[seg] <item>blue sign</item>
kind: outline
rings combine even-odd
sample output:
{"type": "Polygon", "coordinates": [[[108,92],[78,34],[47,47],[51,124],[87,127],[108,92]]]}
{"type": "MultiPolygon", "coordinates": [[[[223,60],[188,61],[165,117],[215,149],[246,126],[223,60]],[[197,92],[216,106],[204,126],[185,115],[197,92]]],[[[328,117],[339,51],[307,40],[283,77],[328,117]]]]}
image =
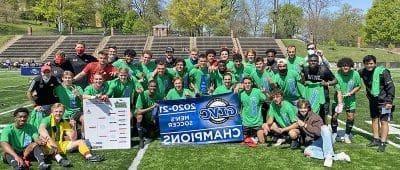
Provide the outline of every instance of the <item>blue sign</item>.
{"type": "Polygon", "coordinates": [[[21,67],[21,75],[25,76],[40,75],[41,71],[41,67],[21,67]]]}
{"type": "Polygon", "coordinates": [[[214,143],[238,141],[243,141],[242,124],[239,112],[240,112],[240,105],[237,94],[229,93],[228,94],[224,94],[212,96],[206,96],[182,100],[174,100],[160,101],[158,111],[160,127],[161,141],[163,145],[178,144],[189,144],[193,143],[198,144],[214,143]]]}

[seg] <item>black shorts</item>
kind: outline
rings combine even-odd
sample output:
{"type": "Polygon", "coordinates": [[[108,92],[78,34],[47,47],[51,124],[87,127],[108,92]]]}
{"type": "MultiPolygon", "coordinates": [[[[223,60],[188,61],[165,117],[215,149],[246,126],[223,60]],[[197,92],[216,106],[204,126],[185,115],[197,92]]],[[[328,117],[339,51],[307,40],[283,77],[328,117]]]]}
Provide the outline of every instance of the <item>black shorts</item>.
{"type": "Polygon", "coordinates": [[[257,135],[257,131],[262,129],[262,128],[261,126],[249,127],[243,126],[243,134],[246,136],[255,136],[257,135]]]}
{"type": "Polygon", "coordinates": [[[391,121],[393,119],[393,115],[395,108],[395,106],[392,107],[391,112],[392,113],[386,114],[381,114],[382,108],[383,106],[384,108],[384,104],[380,103],[375,99],[371,99],[369,102],[370,112],[370,117],[373,119],[378,118],[382,121],[391,121]]]}

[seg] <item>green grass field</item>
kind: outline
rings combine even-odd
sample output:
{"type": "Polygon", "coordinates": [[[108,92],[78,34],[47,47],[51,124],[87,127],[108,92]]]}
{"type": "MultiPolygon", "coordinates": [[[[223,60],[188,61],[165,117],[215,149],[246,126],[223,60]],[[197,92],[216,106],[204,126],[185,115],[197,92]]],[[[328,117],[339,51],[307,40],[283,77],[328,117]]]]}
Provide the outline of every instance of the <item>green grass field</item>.
{"type": "MultiPolygon", "coordinates": [[[[380,49],[368,48],[345,47],[343,46],[336,46],[318,45],[317,47],[322,50],[327,58],[330,62],[337,62],[340,58],[347,57],[351,57],[354,61],[361,62],[363,57],[369,54],[375,55],[378,58],[379,62],[399,62],[400,60],[400,55],[396,54],[393,54],[386,51],[380,49]]],[[[297,51],[298,55],[302,56],[306,56],[307,55],[306,50],[306,44],[303,42],[299,40],[293,39],[284,39],[282,40],[285,45],[286,46],[290,45],[294,45],[297,47],[297,51]]]]}
{"type": "MultiPolygon", "coordinates": [[[[140,169],[246,169],[323,169],[323,161],[304,157],[301,150],[292,150],[288,148],[289,144],[284,145],[280,147],[275,147],[268,145],[262,145],[255,148],[250,148],[240,144],[236,143],[201,145],[167,146],[162,146],[158,140],[150,144],[139,166],[140,169]]],[[[375,148],[367,148],[366,145],[371,137],[354,131],[353,144],[336,143],[335,148],[336,153],[345,152],[351,156],[352,163],[335,162],[332,169],[396,169],[400,166],[400,162],[396,160],[400,157],[400,149],[388,145],[387,152],[383,153],[377,153],[375,148]]],[[[24,105],[29,104],[25,96],[25,92],[27,88],[29,81],[32,77],[21,77],[17,71],[0,71],[0,112],[16,108],[19,105],[24,105]]],[[[138,148],[134,148],[127,150],[110,150],[94,151],[95,153],[104,155],[107,159],[104,163],[86,163],[78,153],[73,153],[67,157],[73,161],[74,169],[127,169],[136,155],[138,148]]],[[[369,120],[368,102],[365,96],[364,86],[362,91],[357,94],[357,109],[355,126],[370,131],[370,127],[365,121],[369,120]]],[[[0,124],[5,124],[13,121],[11,113],[0,116],[0,124]]],[[[400,70],[392,70],[392,75],[395,82],[396,86],[400,84],[400,70]]],[[[400,124],[398,110],[394,117],[393,123],[400,124]]],[[[400,144],[400,141],[394,135],[390,135],[390,139],[394,142],[400,144]]],[[[63,169],[58,166],[53,160],[53,169],[63,169]]],[[[10,168],[4,164],[0,164],[0,169],[5,169],[10,168]]],[[[345,121],[345,115],[343,114],[339,118],[345,121]]],[[[398,100],[394,100],[396,105],[400,104],[398,100]]],[[[37,164],[34,164],[33,169],[37,169],[37,164]]],[[[396,88],[396,91],[399,95],[400,89],[396,88]]]]}

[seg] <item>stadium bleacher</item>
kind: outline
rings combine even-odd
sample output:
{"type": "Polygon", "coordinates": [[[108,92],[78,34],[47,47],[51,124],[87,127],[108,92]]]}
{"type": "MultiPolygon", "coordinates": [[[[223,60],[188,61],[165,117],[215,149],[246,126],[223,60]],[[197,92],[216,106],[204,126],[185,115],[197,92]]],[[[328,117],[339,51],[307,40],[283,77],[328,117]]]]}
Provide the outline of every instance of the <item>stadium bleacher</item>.
{"type": "Polygon", "coordinates": [[[147,37],[148,36],[144,36],[126,35],[118,35],[114,36],[111,36],[109,40],[105,46],[104,50],[108,50],[107,48],[110,46],[116,46],[119,56],[123,56],[122,55],[126,49],[132,49],[136,51],[139,54],[143,51],[146,43],[147,37]]]}
{"type": "Polygon", "coordinates": [[[221,49],[222,48],[227,48],[231,50],[234,45],[233,42],[232,38],[228,36],[215,36],[213,37],[197,37],[196,40],[197,48],[199,49],[200,53],[206,53],[204,52],[208,49],[213,49],[217,51],[217,55],[219,56],[220,55],[219,52],[221,49]]]}
{"type": "Polygon", "coordinates": [[[271,49],[275,49],[277,52],[276,58],[284,58],[284,56],[279,47],[273,38],[269,37],[240,37],[238,39],[240,43],[241,48],[243,51],[243,53],[247,52],[245,51],[251,48],[255,50],[256,50],[258,56],[265,56],[265,54],[266,50],[271,49]]]}
{"type": "Polygon", "coordinates": [[[75,35],[71,36],[67,36],[63,42],[48,56],[48,60],[49,59],[53,58],[55,53],[59,50],[63,50],[66,54],[67,56],[75,53],[75,45],[78,41],[82,41],[84,42],[86,46],[86,50],[85,53],[90,54],[92,55],[95,50],[99,44],[103,37],[104,36],[94,35],[82,35],[76,36],[78,35],[75,35]]]}
{"type": "Polygon", "coordinates": [[[188,37],[154,37],[153,42],[151,46],[151,50],[153,54],[153,58],[157,58],[162,57],[165,55],[165,47],[170,46],[174,48],[175,52],[174,51],[174,56],[178,58],[183,58],[188,56],[190,48],[190,38],[188,37]]]}
{"type": "Polygon", "coordinates": [[[29,61],[33,60],[36,62],[40,62],[41,56],[59,37],[60,36],[24,36],[18,40],[3,52],[0,55],[0,60],[5,59],[18,60],[18,61],[23,59],[27,61],[29,61]]]}

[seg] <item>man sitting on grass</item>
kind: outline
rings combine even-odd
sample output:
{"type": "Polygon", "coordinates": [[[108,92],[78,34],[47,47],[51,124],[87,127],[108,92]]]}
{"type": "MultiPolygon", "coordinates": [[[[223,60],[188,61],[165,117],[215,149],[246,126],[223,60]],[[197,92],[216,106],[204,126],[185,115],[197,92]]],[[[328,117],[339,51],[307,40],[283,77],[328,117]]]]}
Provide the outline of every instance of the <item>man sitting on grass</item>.
{"type": "Polygon", "coordinates": [[[101,156],[94,156],[89,149],[85,141],[81,139],[77,141],[76,121],[73,119],[67,120],[63,119],[63,115],[65,110],[64,105],[57,103],[52,106],[50,116],[43,119],[40,125],[39,130],[40,135],[46,140],[46,153],[50,154],[54,154],[57,162],[62,166],[66,167],[70,165],[70,163],[67,159],[62,157],[60,154],[66,154],[67,152],[71,152],[78,149],[80,153],[84,156],[87,161],[92,162],[99,162],[105,159],[101,156]]]}
{"type": "Polygon", "coordinates": [[[285,137],[289,135],[289,136],[292,141],[291,148],[294,149],[299,147],[298,141],[298,137],[299,131],[298,126],[296,123],[296,115],[297,111],[295,107],[290,102],[283,100],[283,92],[279,89],[275,89],[272,94],[273,99],[268,112],[268,116],[267,123],[263,124],[263,128],[266,133],[272,131],[280,137],[275,145],[275,146],[279,146],[285,141],[285,137]]]}
{"type": "Polygon", "coordinates": [[[27,123],[29,112],[26,108],[19,108],[14,111],[15,124],[14,122],[3,129],[0,140],[2,149],[4,153],[3,160],[10,165],[15,169],[22,169],[29,168],[29,160],[35,157],[39,164],[39,169],[49,169],[51,165],[44,163],[44,156],[42,148],[39,146],[44,144],[43,140],[40,139],[36,127],[27,123]]]}

